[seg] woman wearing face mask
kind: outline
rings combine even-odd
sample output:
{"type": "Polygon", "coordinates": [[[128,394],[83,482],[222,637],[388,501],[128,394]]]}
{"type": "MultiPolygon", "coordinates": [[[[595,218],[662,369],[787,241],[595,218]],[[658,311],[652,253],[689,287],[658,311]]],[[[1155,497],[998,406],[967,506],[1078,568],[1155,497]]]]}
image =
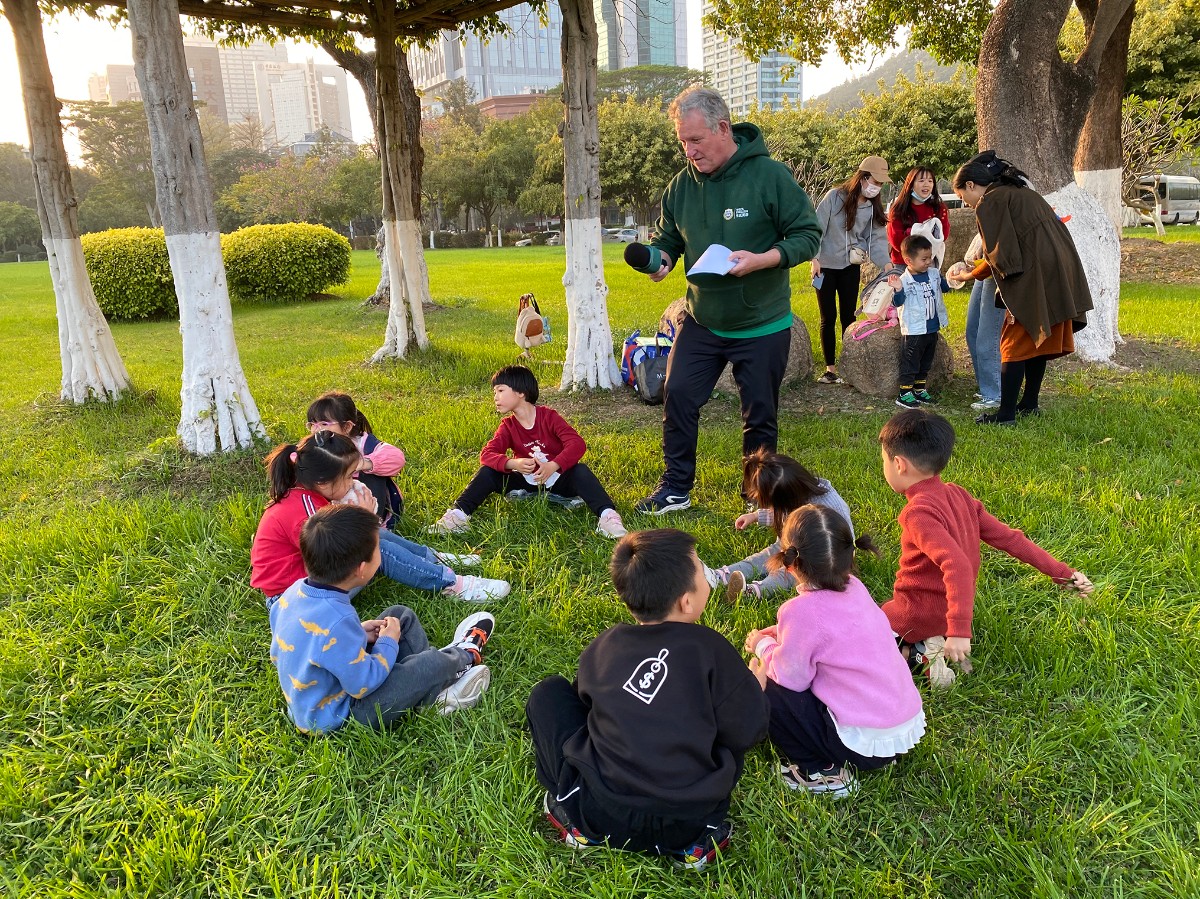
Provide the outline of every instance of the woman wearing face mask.
{"type": "Polygon", "coordinates": [[[944,240],[949,238],[949,223],[948,210],[937,192],[937,177],[930,168],[918,167],[909,171],[897,196],[891,205],[888,218],[887,231],[891,263],[898,265],[905,265],[900,249],[903,240],[911,233],[914,224],[934,218],[940,218],[944,240]]]}
{"type": "Polygon", "coordinates": [[[835,369],[836,327],[840,318],[842,334],[854,321],[859,292],[861,264],[869,260],[882,270],[889,267],[887,221],[880,195],[882,186],[890,182],[887,162],[879,156],[871,156],[864,159],[853,176],[840,186],[828,191],[815,210],[824,231],[817,256],[812,260],[811,267],[820,313],[820,335],[826,371],[817,381],[828,384],[841,383],[835,369]]]}

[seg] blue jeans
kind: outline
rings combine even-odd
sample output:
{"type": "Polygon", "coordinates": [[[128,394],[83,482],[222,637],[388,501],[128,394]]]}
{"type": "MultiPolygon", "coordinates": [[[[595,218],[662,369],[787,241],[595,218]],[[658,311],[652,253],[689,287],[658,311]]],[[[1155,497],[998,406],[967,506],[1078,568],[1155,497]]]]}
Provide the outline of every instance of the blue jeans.
{"type": "Polygon", "coordinates": [[[996,306],[996,284],[993,278],[975,281],[969,299],[966,320],[966,339],[980,394],[986,400],[1000,401],[1000,337],[1005,315],[1005,308],[996,306]]]}
{"type": "Polygon", "coordinates": [[[453,585],[456,580],[455,573],[441,563],[432,549],[412,542],[381,527],[380,532],[381,571],[384,575],[402,584],[424,590],[441,590],[453,585]]]}

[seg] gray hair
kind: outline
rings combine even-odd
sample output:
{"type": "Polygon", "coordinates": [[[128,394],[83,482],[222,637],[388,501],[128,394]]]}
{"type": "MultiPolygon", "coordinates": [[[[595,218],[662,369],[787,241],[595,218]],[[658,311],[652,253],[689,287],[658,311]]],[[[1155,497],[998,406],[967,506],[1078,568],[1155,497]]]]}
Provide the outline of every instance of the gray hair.
{"type": "Polygon", "coordinates": [[[732,123],[729,108],[719,93],[709,88],[694,85],[681,92],[670,104],[668,114],[671,120],[677,123],[693,112],[700,112],[704,117],[707,127],[712,131],[716,131],[721,121],[732,123]]]}

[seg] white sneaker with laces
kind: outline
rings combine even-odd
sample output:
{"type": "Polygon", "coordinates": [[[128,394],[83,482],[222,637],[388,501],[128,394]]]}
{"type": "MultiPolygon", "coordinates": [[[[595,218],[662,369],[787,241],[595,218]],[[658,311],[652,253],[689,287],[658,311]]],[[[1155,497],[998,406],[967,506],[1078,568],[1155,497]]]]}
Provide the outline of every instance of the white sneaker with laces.
{"type": "Polygon", "coordinates": [[[470,529],[470,517],[459,509],[452,507],[446,511],[438,521],[426,528],[426,533],[439,534],[461,533],[470,529]]]}
{"type": "Polygon", "coordinates": [[[619,539],[628,533],[619,514],[615,509],[606,509],[600,516],[595,533],[611,539],[619,539]]]}
{"type": "Polygon", "coordinates": [[[477,704],[490,683],[490,669],[485,665],[480,664],[471,667],[461,674],[455,682],[438,694],[435,703],[439,714],[447,715],[464,708],[468,708],[477,704]]]}
{"type": "Polygon", "coordinates": [[[493,599],[499,599],[507,596],[511,589],[510,584],[504,580],[484,578],[480,576],[464,575],[462,579],[462,590],[455,592],[451,586],[442,592],[447,595],[456,596],[463,601],[479,603],[485,603],[493,599]]]}
{"type": "Polygon", "coordinates": [[[451,569],[473,567],[479,567],[482,563],[481,555],[476,554],[460,554],[438,551],[435,550],[436,557],[445,565],[451,569]]]}
{"type": "Polygon", "coordinates": [[[981,411],[995,409],[999,408],[1000,402],[998,399],[992,400],[981,398],[970,405],[970,409],[981,411]]]}

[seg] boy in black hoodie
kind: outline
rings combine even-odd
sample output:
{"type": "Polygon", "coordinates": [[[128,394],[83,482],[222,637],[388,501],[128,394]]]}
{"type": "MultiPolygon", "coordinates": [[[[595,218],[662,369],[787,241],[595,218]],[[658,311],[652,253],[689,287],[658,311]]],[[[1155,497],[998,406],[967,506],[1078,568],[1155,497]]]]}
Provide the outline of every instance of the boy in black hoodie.
{"type": "Polygon", "coordinates": [[[727,846],[733,829],[727,818],[732,790],[741,773],[745,752],[766,735],[769,711],[762,689],[736,649],[721,634],[696,623],[703,613],[715,579],[695,554],[695,538],[678,530],[666,529],[629,533],[616,545],[610,565],[614,586],[638,624],[618,624],[599,635],[581,654],[575,684],[558,675],[544,679],[531,693],[526,711],[533,738],[538,782],[547,789],[544,805],[547,818],[570,846],[606,843],[611,847],[671,856],[683,867],[700,870],[727,846]]]}

